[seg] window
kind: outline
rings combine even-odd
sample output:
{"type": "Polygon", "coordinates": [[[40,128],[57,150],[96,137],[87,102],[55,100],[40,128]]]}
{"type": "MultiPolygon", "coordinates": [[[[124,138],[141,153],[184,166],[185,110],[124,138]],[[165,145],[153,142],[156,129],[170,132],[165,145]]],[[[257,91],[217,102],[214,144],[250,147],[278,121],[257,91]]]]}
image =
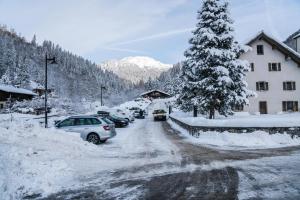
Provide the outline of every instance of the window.
{"type": "Polygon", "coordinates": [[[257,55],[264,55],[264,46],[262,45],[257,45],[257,55]]]}
{"type": "Polygon", "coordinates": [[[2,104],[0,104],[0,109],[3,109],[4,107],[4,105],[2,104]]]}
{"type": "Polygon", "coordinates": [[[252,73],[254,70],[254,63],[251,63],[250,66],[252,73]]]}
{"type": "Polygon", "coordinates": [[[92,124],[97,125],[97,124],[101,124],[101,122],[97,119],[93,118],[89,119],[92,121],[92,124]]]}
{"type": "Polygon", "coordinates": [[[74,124],[75,119],[67,119],[63,121],[58,125],[61,127],[70,126],[74,126],[75,122],[74,124]]]}
{"type": "Polygon", "coordinates": [[[297,112],[298,110],[298,101],[283,101],[282,103],[283,111],[286,112],[297,112]]]}
{"type": "Polygon", "coordinates": [[[242,112],[244,110],[244,106],[242,105],[236,105],[234,109],[235,112],[242,112]]]}
{"type": "Polygon", "coordinates": [[[259,91],[265,91],[269,90],[268,82],[262,81],[260,82],[256,82],[256,90],[259,91]]]}
{"type": "Polygon", "coordinates": [[[281,63],[268,63],[268,67],[269,71],[281,71],[281,63]]]}
{"type": "Polygon", "coordinates": [[[83,118],[78,118],[76,119],[75,120],[75,124],[76,126],[85,125],[85,119],[83,118]]]}
{"type": "Polygon", "coordinates": [[[296,83],[293,81],[286,81],[288,82],[283,82],[283,90],[296,90],[296,83]]]}

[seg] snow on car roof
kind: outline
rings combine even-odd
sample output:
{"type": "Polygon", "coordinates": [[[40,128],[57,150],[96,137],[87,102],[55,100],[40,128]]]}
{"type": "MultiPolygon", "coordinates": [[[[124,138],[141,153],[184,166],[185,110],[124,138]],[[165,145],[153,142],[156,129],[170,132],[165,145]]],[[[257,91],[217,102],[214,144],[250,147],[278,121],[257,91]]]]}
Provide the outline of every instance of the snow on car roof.
{"type": "Polygon", "coordinates": [[[4,91],[10,93],[14,93],[25,94],[29,95],[36,96],[37,94],[29,90],[22,88],[18,88],[10,85],[0,84],[0,91],[4,91]]]}

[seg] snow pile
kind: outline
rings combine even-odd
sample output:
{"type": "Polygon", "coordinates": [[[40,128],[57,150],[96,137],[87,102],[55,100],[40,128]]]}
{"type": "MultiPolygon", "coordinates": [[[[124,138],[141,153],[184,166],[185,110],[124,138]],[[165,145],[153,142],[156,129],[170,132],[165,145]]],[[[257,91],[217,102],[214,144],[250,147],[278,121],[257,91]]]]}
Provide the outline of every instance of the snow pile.
{"type": "Polygon", "coordinates": [[[17,199],[34,194],[48,194],[59,190],[64,185],[68,187],[77,181],[73,179],[75,171],[69,160],[76,160],[79,162],[85,156],[84,152],[91,152],[97,149],[95,146],[83,141],[77,133],[68,134],[64,132],[53,129],[44,129],[37,123],[29,122],[20,118],[16,121],[9,121],[3,120],[0,126],[0,186],[0,199],[17,199]]]}
{"type": "Polygon", "coordinates": [[[273,115],[269,114],[265,115],[250,115],[244,112],[240,114],[239,112],[234,115],[229,117],[223,117],[219,116],[212,120],[208,119],[203,116],[196,117],[196,118],[186,113],[177,112],[170,115],[173,117],[183,122],[192,126],[200,126],[223,127],[295,127],[300,126],[300,113],[275,114],[273,115]]]}
{"type": "Polygon", "coordinates": [[[136,101],[129,101],[124,103],[118,106],[121,108],[129,109],[135,107],[136,107],[140,108],[144,110],[150,105],[151,101],[147,99],[142,99],[144,100],[136,101]]]}
{"type": "Polygon", "coordinates": [[[205,145],[222,149],[258,149],[273,148],[277,148],[289,146],[295,146],[300,145],[300,138],[296,137],[292,138],[289,134],[269,134],[265,132],[261,131],[256,131],[252,133],[240,133],[218,132],[212,131],[204,132],[200,132],[199,137],[196,137],[189,135],[188,131],[180,127],[180,126],[169,120],[168,122],[174,129],[179,131],[185,138],[189,142],[194,144],[205,145]]]}

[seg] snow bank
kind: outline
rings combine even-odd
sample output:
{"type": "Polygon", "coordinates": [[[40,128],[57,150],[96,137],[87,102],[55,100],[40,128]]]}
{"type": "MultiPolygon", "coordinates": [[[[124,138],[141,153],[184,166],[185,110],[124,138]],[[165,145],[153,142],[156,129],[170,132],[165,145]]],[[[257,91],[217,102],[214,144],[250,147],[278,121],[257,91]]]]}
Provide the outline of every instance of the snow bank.
{"type": "Polygon", "coordinates": [[[237,113],[233,116],[227,117],[218,116],[216,119],[212,120],[208,119],[203,116],[196,117],[192,117],[190,113],[183,113],[179,111],[179,112],[174,113],[173,112],[171,116],[183,122],[192,126],[209,126],[216,127],[214,126],[227,127],[295,127],[300,126],[300,113],[275,114],[273,115],[270,114],[266,115],[251,115],[247,113],[243,112],[241,113],[237,113]]]}
{"type": "Polygon", "coordinates": [[[256,131],[252,133],[242,133],[216,132],[208,131],[210,132],[200,132],[199,137],[196,137],[189,135],[188,131],[184,129],[175,123],[170,120],[168,122],[174,129],[179,131],[185,138],[185,140],[191,143],[201,145],[205,145],[221,149],[255,149],[276,148],[290,146],[295,146],[300,145],[300,138],[296,137],[292,138],[289,134],[273,134],[271,135],[265,132],[261,131],[256,131]]]}
{"type": "Polygon", "coordinates": [[[0,199],[17,199],[34,194],[48,194],[59,190],[64,185],[69,187],[76,182],[73,178],[75,171],[68,160],[79,160],[84,157],[83,151],[93,152],[96,147],[83,141],[77,133],[67,133],[53,129],[43,129],[39,124],[20,119],[11,122],[3,120],[0,126],[0,199]]]}

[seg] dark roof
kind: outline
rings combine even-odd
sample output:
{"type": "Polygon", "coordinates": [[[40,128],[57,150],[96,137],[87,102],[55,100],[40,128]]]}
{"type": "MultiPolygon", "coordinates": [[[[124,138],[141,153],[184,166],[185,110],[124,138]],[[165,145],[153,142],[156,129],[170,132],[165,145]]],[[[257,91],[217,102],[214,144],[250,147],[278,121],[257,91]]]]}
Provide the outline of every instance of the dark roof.
{"type": "Polygon", "coordinates": [[[291,59],[300,65],[300,54],[298,53],[294,50],[282,42],[278,41],[278,40],[262,31],[249,41],[246,44],[250,46],[251,44],[257,40],[264,40],[270,44],[285,55],[286,56],[290,57],[291,59]]]}
{"type": "Polygon", "coordinates": [[[284,42],[285,43],[287,43],[289,41],[297,38],[300,37],[300,28],[299,30],[290,35],[284,42]]]}
{"type": "Polygon", "coordinates": [[[149,93],[158,92],[168,96],[172,96],[171,95],[167,93],[160,90],[150,90],[152,91],[148,91],[141,94],[140,96],[143,96],[149,94],[149,93]]]}

